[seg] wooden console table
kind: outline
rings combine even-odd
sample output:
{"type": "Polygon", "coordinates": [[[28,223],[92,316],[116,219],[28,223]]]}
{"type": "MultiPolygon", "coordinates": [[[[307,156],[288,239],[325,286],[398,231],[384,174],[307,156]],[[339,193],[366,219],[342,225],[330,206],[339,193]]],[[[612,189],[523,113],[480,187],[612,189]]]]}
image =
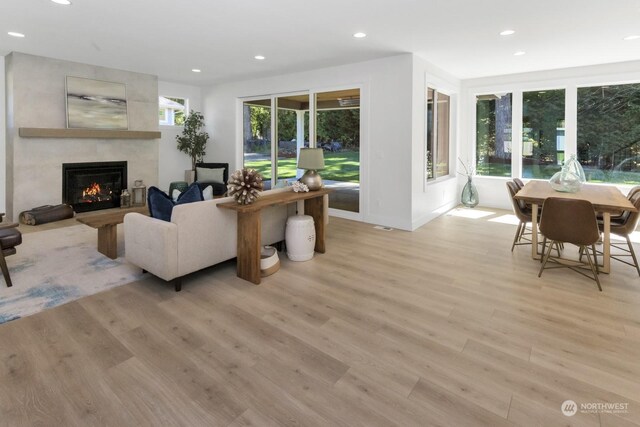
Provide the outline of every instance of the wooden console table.
{"type": "Polygon", "coordinates": [[[115,209],[105,213],[97,213],[79,216],[75,219],[82,223],[98,230],[97,250],[101,253],[112,259],[117,259],[117,225],[123,223],[124,217],[127,213],[134,212],[149,215],[148,206],[136,207],[131,208],[115,209]]]}
{"type": "Polygon", "coordinates": [[[261,238],[261,210],[269,207],[287,204],[304,200],[305,215],[313,216],[316,234],[315,251],[321,253],[325,253],[325,232],[323,196],[333,192],[332,189],[324,189],[302,193],[296,193],[292,191],[277,193],[259,197],[255,202],[249,205],[241,205],[234,201],[217,204],[218,208],[234,210],[237,212],[237,276],[255,284],[260,284],[261,279],[260,268],[261,238]]]}

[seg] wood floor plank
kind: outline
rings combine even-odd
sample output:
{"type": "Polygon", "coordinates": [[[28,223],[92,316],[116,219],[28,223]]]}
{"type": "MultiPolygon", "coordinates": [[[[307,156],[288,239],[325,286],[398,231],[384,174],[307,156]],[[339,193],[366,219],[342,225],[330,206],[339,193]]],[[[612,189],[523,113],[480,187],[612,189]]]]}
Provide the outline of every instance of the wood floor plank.
{"type": "MultiPolygon", "coordinates": [[[[581,381],[571,376],[561,375],[553,371],[532,363],[528,363],[474,341],[470,341],[463,351],[480,363],[485,363],[490,367],[486,372],[487,377],[509,382],[513,384],[515,394],[527,398],[552,410],[557,410],[560,404],[566,400],[573,400],[577,402],[592,402],[627,403],[629,407],[629,413],[623,416],[633,422],[640,421],[640,403],[627,396],[609,392],[603,389],[581,381]]],[[[596,417],[597,413],[588,415],[596,417]]]]}
{"type": "Polygon", "coordinates": [[[508,387],[493,381],[476,381],[477,375],[484,367],[475,365],[464,358],[462,354],[439,344],[420,337],[409,331],[403,330],[394,326],[387,325],[378,332],[378,337],[384,340],[377,349],[387,361],[395,360],[408,366],[422,378],[426,378],[443,388],[498,415],[506,417],[509,403],[512,394],[508,387]]]}
{"type": "Polygon", "coordinates": [[[124,344],[138,357],[146,361],[157,372],[165,377],[167,381],[172,381],[175,388],[188,396],[193,402],[197,404],[210,416],[209,423],[218,424],[227,424],[231,422],[246,410],[246,406],[232,398],[229,392],[208,375],[194,363],[182,356],[182,352],[158,333],[153,330],[142,327],[133,330],[121,337],[124,344]]]}
{"type": "Polygon", "coordinates": [[[360,368],[367,371],[369,375],[384,383],[387,388],[402,396],[407,397],[419,379],[418,375],[409,371],[403,367],[390,364],[379,358],[376,353],[356,345],[350,340],[338,340],[332,333],[320,328],[306,327],[285,314],[275,311],[263,317],[264,320],[307,342],[322,351],[350,366],[350,370],[354,368],[360,368]]]}
{"type": "Polygon", "coordinates": [[[329,425],[329,421],[314,408],[309,407],[292,395],[253,369],[241,365],[237,365],[235,356],[230,352],[223,351],[219,349],[203,350],[190,353],[188,357],[200,365],[217,383],[225,385],[229,392],[236,396],[237,400],[249,403],[253,409],[285,426],[324,426],[329,425]]]}
{"type": "Polygon", "coordinates": [[[640,383],[632,379],[628,376],[619,376],[611,374],[607,371],[578,362],[559,354],[541,350],[533,347],[531,355],[530,362],[557,372],[563,375],[567,375],[608,391],[637,399],[640,394],[640,383]]]}
{"type": "Polygon", "coordinates": [[[352,368],[336,383],[335,388],[342,390],[356,398],[360,404],[367,407],[371,410],[386,416],[395,423],[402,426],[451,426],[451,420],[447,420],[441,416],[435,416],[430,409],[410,399],[399,399],[385,383],[375,379],[356,368],[352,368]]]}
{"type": "Polygon", "coordinates": [[[272,419],[264,415],[259,413],[255,409],[249,408],[241,415],[227,427],[276,427],[281,425],[272,419]]]}
{"type": "Polygon", "coordinates": [[[544,427],[600,427],[600,419],[596,416],[585,416],[577,414],[571,417],[565,416],[560,410],[560,404],[557,412],[549,411],[544,407],[521,396],[514,396],[511,402],[508,419],[518,425],[522,425],[544,427]]]}
{"type": "Polygon", "coordinates": [[[321,408],[324,415],[332,425],[349,426],[385,426],[394,425],[391,419],[371,410],[339,389],[315,379],[306,373],[302,366],[286,364],[272,356],[264,359],[253,367],[254,370],[293,395],[299,400],[311,407],[321,408]]]}
{"type": "MultiPolygon", "coordinates": [[[[232,305],[218,307],[209,313],[219,325],[223,325],[225,329],[232,331],[247,342],[260,347],[260,353],[275,351],[280,352],[284,358],[303,363],[320,378],[332,383],[342,376],[349,367],[336,359],[319,351],[313,347],[275,327],[248,312],[232,305]]],[[[191,302],[205,309],[214,302],[205,302],[201,299],[185,294],[191,302]]]]}
{"type": "Polygon", "coordinates": [[[133,356],[116,338],[93,317],[77,302],[71,302],[60,307],[57,312],[56,321],[63,325],[65,330],[69,337],[73,339],[84,349],[88,352],[93,362],[97,364],[103,369],[107,369],[120,363],[133,356]]]}
{"type": "Polygon", "coordinates": [[[430,410],[439,414],[443,423],[450,422],[455,425],[462,426],[505,426],[514,425],[506,419],[468,401],[461,401],[454,395],[445,389],[430,381],[421,378],[410,395],[409,398],[429,407],[430,410]]]}
{"type": "Polygon", "coordinates": [[[120,398],[123,405],[132,415],[135,425],[161,426],[194,426],[212,424],[218,420],[197,404],[187,395],[177,390],[175,382],[154,372],[153,366],[147,366],[138,359],[134,357],[110,369],[107,374],[107,383],[120,398]]]}
{"type": "Polygon", "coordinates": [[[38,354],[34,354],[33,349],[18,335],[21,331],[17,328],[0,328],[0,383],[0,423],[7,426],[16,425],[46,425],[50,423],[58,425],[73,425],[79,422],[73,413],[64,410],[58,399],[58,389],[52,388],[45,383],[46,377],[38,367],[38,354]]]}
{"type": "MultiPolygon", "coordinates": [[[[96,337],[106,338],[106,343],[114,342],[94,325],[88,325],[77,329],[78,334],[68,333],[68,321],[73,318],[78,319],[75,313],[70,317],[69,312],[74,312],[69,306],[75,303],[65,305],[61,313],[46,311],[37,316],[20,319],[15,328],[23,336],[22,340],[40,366],[37,371],[41,379],[40,387],[57,395],[55,400],[60,410],[72,420],[71,425],[105,425],[111,422],[115,424],[125,425],[132,422],[131,414],[123,408],[118,397],[108,386],[104,378],[104,373],[107,366],[113,366],[114,355],[126,355],[126,361],[131,356],[119,343],[102,358],[95,357],[96,350],[102,348],[101,344],[95,345],[96,337]],[[83,345],[81,338],[88,332],[97,333],[88,339],[89,345],[83,345]]],[[[48,426],[49,421],[43,423],[48,426]]]]}

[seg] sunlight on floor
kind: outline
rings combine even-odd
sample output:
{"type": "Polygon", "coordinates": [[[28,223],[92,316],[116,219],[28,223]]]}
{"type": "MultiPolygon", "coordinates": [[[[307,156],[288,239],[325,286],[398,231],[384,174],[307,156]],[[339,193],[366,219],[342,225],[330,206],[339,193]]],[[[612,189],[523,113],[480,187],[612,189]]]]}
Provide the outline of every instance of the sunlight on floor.
{"type": "Polygon", "coordinates": [[[519,223],[518,219],[515,215],[511,214],[505,214],[507,215],[502,215],[498,217],[490,219],[487,221],[507,224],[516,225],[516,227],[519,223]]]}
{"type": "MultiPolygon", "coordinates": [[[[458,207],[451,210],[446,213],[447,216],[452,216],[473,219],[485,219],[486,221],[517,226],[520,222],[514,214],[505,214],[497,216],[494,218],[487,218],[493,215],[497,215],[497,212],[490,211],[474,208],[474,209],[458,207]]],[[[630,234],[630,240],[635,244],[640,244],[640,231],[635,231],[630,234]]],[[[617,243],[625,242],[625,238],[612,234],[611,235],[611,241],[617,243]]],[[[526,227],[530,231],[530,222],[526,227]]],[[[601,241],[597,244],[602,245],[601,241]]]]}
{"type": "Polygon", "coordinates": [[[488,216],[495,215],[495,212],[481,210],[479,209],[455,208],[447,213],[447,216],[463,217],[464,218],[477,219],[484,218],[488,216]]]}
{"type": "MultiPolygon", "coordinates": [[[[630,239],[633,243],[640,243],[640,231],[635,231],[629,235],[630,239]]],[[[624,240],[625,239],[619,238],[620,240],[624,240]]],[[[614,236],[612,234],[612,241],[614,236]]]]}

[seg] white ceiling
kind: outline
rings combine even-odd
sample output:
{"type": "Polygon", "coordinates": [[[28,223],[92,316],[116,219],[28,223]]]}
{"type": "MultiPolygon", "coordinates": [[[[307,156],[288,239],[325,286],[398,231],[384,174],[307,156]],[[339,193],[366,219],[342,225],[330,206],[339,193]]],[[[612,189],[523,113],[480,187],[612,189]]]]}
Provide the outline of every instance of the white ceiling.
{"type": "Polygon", "coordinates": [[[319,0],[73,0],[72,6],[60,6],[48,0],[0,0],[0,56],[14,51],[158,75],[161,80],[200,85],[308,70],[408,52],[419,54],[430,62],[462,79],[494,75],[640,59],[640,40],[623,41],[623,37],[640,33],[640,0],[319,0]],[[497,34],[507,28],[517,30],[513,36],[502,37],[497,34]],[[8,36],[7,31],[26,33],[26,38],[19,39],[8,36]],[[367,32],[367,39],[355,39],[351,35],[358,31],[367,32]],[[267,56],[265,62],[252,59],[257,54],[267,56]],[[527,55],[513,56],[519,50],[525,51],[527,55]],[[200,74],[192,73],[192,68],[202,69],[200,74]]]}

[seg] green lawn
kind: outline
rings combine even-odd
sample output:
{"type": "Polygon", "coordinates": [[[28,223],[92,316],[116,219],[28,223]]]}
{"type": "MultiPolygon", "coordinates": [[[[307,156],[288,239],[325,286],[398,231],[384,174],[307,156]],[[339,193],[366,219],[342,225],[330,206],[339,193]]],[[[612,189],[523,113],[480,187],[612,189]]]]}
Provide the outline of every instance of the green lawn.
{"type": "MultiPolygon", "coordinates": [[[[602,183],[619,184],[636,185],[640,184],[640,173],[631,171],[603,171],[598,169],[584,168],[588,183],[602,183]]],[[[523,165],[522,177],[534,179],[548,179],[561,168],[559,165],[548,165],[539,167],[531,165],[523,165]]],[[[488,163],[478,167],[477,174],[483,176],[511,177],[511,165],[488,163]]]]}
{"type": "MultiPolygon", "coordinates": [[[[359,156],[359,152],[353,151],[345,151],[341,152],[324,152],[325,169],[319,172],[324,180],[330,180],[359,183],[359,169],[360,165],[359,156]]],[[[288,159],[282,159],[278,161],[279,178],[294,178],[296,175],[296,158],[290,158],[288,159]]],[[[249,168],[253,168],[259,171],[265,179],[270,179],[271,161],[266,159],[249,162],[245,162],[245,167],[249,168]]]]}

